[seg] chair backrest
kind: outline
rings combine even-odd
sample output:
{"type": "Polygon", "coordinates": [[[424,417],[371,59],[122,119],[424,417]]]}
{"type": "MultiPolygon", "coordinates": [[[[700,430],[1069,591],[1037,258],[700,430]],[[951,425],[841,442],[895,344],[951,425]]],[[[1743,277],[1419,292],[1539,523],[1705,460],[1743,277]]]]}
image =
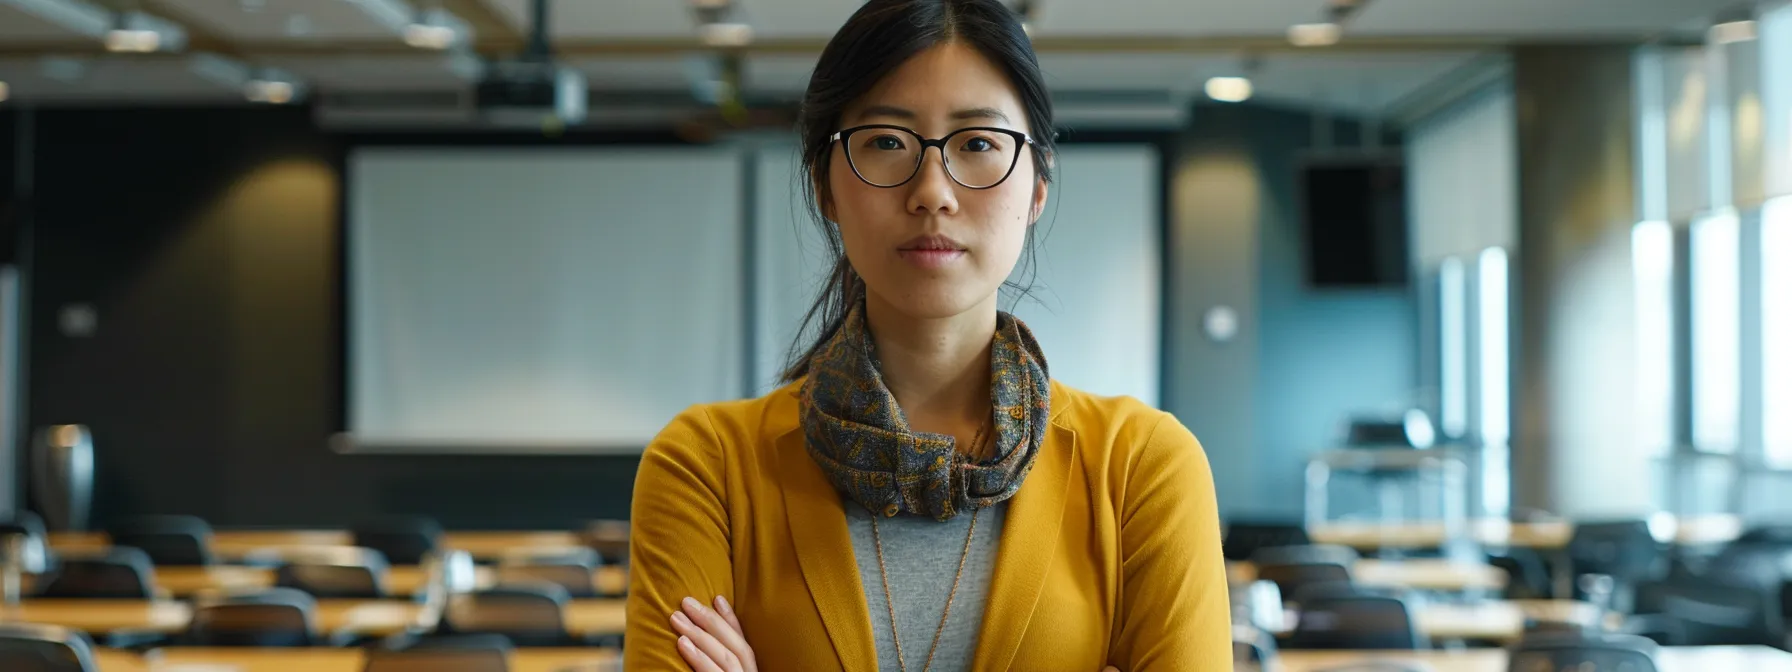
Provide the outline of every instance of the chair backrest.
{"type": "Polygon", "coordinates": [[[386,597],[385,578],[389,568],[382,554],[372,549],[354,547],[321,549],[317,552],[298,552],[287,555],[276,571],[275,586],[300,590],[318,598],[365,598],[370,599],[386,597]]]}
{"type": "Polygon", "coordinates": [[[210,548],[211,528],[204,520],[194,516],[168,516],[142,516],[121,521],[107,530],[113,545],[141,548],[148,553],[154,564],[162,566],[192,566],[212,564],[213,558],[210,548]]]}
{"type": "Polygon", "coordinates": [[[1606,574],[1619,581],[1634,582],[1651,578],[1664,554],[1660,545],[1651,534],[1647,520],[1636,520],[1577,523],[1567,549],[1576,574],[1606,574]]]}
{"type": "Polygon", "coordinates": [[[1349,566],[1357,561],[1360,556],[1354,549],[1345,546],[1333,545],[1307,544],[1270,547],[1260,549],[1249,559],[1254,565],[1310,564],[1324,563],[1349,566]]]}
{"type": "Polygon", "coordinates": [[[47,532],[43,519],[33,512],[21,510],[15,513],[12,519],[0,523],[0,565],[9,562],[16,562],[21,572],[42,573],[49,569],[53,555],[47,544],[47,532]],[[16,538],[18,557],[11,557],[16,538]]]}
{"type": "Polygon", "coordinates": [[[1673,644],[1689,646],[1744,645],[1784,646],[1785,630],[1778,589],[1766,590],[1758,586],[1728,585],[1705,579],[1673,579],[1647,583],[1639,587],[1638,602],[1639,612],[1657,613],[1671,624],[1670,640],[1673,644]]]}
{"type": "Polygon", "coordinates": [[[1285,601],[1298,602],[1303,598],[1303,592],[1313,586],[1332,584],[1349,584],[1351,580],[1350,570],[1344,564],[1322,563],[1309,563],[1257,565],[1257,578],[1275,583],[1285,601]]]}
{"type": "Polygon", "coordinates": [[[83,633],[63,627],[43,625],[9,623],[0,625],[0,669],[9,672],[96,672],[98,668],[94,658],[92,642],[83,633]]]}
{"type": "Polygon", "coordinates": [[[1792,524],[1765,524],[1752,527],[1746,531],[1736,540],[1736,544],[1753,544],[1792,547],[1792,524]]]}
{"type": "Polygon", "coordinates": [[[354,545],[376,550],[383,554],[388,563],[395,565],[420,565],[425,557],[439,547],[443,529],[435,520],[427,517],[407,516],[366,521],[351,527],[354,545]]]}
{"type": "Polygon", "coordinates": [[[148,554],[138,548],[115,546],[99,555],[88,557],[71,557],[62,559],[57,570],[37,592],[40,597],[61,598],[146,599],[154,598],[153,566],[148,554]]]}
{"type": "Polygon", "coordinates": [[[390,638],[379,646],[368,649],[364,672],[508,672],[508,659],[512,650],[511,642],[502,635],[436,635],[421,637],[403,635],[390,638]]]}
{"type": "Polygon", "coordinates": [[[598,552],[604,563],[615,564],[628,564],[629,555],[630,523],[626,520],[594,520],[587,524],[581,536],[584,543],[598,552]]]}
{"type": "Polygon", "coordinates": [[[1654,659],[1656,644],[1645,638],[1629,635],[1606,633],[1551,633],[1526,637],[1509,649],[1507,672],[1658,672],[1654,659]]]}
{"type": "Polygon", "coordinates": [[[1418,632],[1411,605],[1400,597],[1360,594],[1337,594],[1313,599],[1302,607],[1298,623],[1287,644],[1287,648],[1328,649],[1373,649],[1404,650],[1422,648],[1427,645],[1418,632]]]}
{"type": "Polygon", "coordinates": [[[533,554],[506,557],[497,569],[497,580],[501,584],[546,582],[562,586],[572,598],[590,598],[599,596],[595,586],[594,575],[600,563],[600,557],[597,551],[587,548],[559,550],[551,554],[533,554]]]}
{"type": "Polygon", "coordinates": [[[1225,559],[1236,561],[1250,560],[1260,549],[1273,547],[1310,544],[1310,540],[1303,527],[1298,523],[1258,521],[1233,521],[1228,524],[1224,535],[1222,548],[1225,559]]]}
{"type": "Polygon", "coordinates": [[[564,610],[569,598],[566,590],[558,585],[540,583],[527,585],[521,584],[451,596],[444,612],[440,631],[450,634],[497,634],[505,636],[518,646],[554,646],[567,644],[570,639],[564,624],[564,610]]]}
{"type": "Polygon", "coordinates": [[[198,646],[304,647],[315,644],[316,602],[309,594],[291,588],[273,588],[258,592],[232,595],[205,600],[197,604],[187,631],[179,642],[183,645],[198,646]]]}

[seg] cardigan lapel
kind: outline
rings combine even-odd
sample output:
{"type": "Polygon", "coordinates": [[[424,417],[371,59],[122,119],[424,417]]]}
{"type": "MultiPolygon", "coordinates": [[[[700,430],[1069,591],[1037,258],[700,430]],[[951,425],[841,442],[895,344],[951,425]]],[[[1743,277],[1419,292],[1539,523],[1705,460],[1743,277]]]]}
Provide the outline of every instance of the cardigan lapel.
{"type": "Polygon", "coordinates": [[[869,612],[839,494],[806,451],[804,435],[799,426],[778,436],[776,443],[785,510],[798,561],[804,578],[832,644],[846,672],[876,672],[877,659],[869,612]]]}
{"type": "Polygon", "coordinates": [[[1056,422],[1063,393],[1053,390],[1054,420],[1035,464],[1011,502],[1000,545],[972,670],[1006,670],[1011,666],[1044,587],[1047,573],[1054,559],[1067,499],[1067,492],[1073,467],[1076,463],[1076,433],[1056,422]]]}

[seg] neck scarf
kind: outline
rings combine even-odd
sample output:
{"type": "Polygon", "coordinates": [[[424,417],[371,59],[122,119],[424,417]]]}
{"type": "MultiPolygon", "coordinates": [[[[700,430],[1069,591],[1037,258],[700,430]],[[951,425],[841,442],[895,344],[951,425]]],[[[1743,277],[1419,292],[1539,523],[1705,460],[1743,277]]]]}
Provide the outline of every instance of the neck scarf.
{"type": "Polygon", "coordinates": [[[1014,496],[1039,452],[1050,414],[1049,380],[1045,358],[1029,329],[1015,316],[999,311],[990,357],[994,455],[979,463],[958,452],[953,436],[912,431],[895,399],[883,382],[861,303],[848,314],[838,331],[814,357],[801,391],[802,421],[808,452],[839,491],[877,515],[894,516],[901,512],[945,521],[965,510],[987,507],[1014,496]]]}

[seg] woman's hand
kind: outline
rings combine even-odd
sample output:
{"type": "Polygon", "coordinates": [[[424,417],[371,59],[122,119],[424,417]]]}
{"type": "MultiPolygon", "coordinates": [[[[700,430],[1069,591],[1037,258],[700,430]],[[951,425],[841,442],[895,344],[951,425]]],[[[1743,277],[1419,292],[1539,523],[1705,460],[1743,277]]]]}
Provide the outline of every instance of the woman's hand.
{"type": "Polygon", "coordinates": [[[694,672],[756,672],[756,661],[752,650],[745,640],[743,630],[730,604],[724,598],[717,596],[712,609],[689,597],[683,600],[681,609],[671,616],[672,625],[681,636],[677,643],[678,652],[694,672]]]}

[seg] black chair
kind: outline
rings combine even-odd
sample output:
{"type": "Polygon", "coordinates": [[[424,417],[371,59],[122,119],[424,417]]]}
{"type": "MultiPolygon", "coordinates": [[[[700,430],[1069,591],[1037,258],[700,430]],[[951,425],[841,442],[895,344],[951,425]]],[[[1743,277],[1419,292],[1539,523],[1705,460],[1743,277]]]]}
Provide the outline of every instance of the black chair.
{"type": "Polygon", "coordinates": [[[142,516],[121,521],[107,530],[113,545],[142,548],[157,566],[196,566],[213,564],[213,558],[210,547],[211,526],[202,519],[192,516],[142,516]]]}
{"type": "Polygon", "coordinates": [[[1337,564],[1347,566],[1354,564],[1360,557],[1355,550],[1345,546],[1310,544],[1261,548],[1248,559],[1257,566],[1291,564],[1337,564]]]}
{"type": "Polygon", "coordinates": [[[6,563],[10,545],[16,537],[21,540],[20,555],[17,559],[21,571],[32,573],[41,573],[49,571],[54,565],[54,553],[49,549],[47,541],[47,530],[42,518],[33,512],[20,510],[11,519],[0,523],[0,563],[6,563]]]}
{"type": "Polygon", "coordinates": [[[335,548],[306,550],[287,554],[276,570],[275,586],[296,589],[318,598],[350,598],[373,599],[388,597],[384,580],[389,568],[384,558],[378,551],[358,547],[335,548]]]}
{"type": "Polygon", "coordinates": [[[1766,545],[1792,548],[1792,524],[1767,524],[1750,528],[1741,535],[1734,543],[1744,545],[1766,545]]]}
{"type": "Polygon", "coordinates": [[[1488,563],[1504,572],[1508,579],[1504,594],[1505,599],[1546,599],[1552,594],[1551,580],[1548,568],[1542,557],[1530,549],[1514,548],[1508,550],[1505,554],[1488,556],[1488,563]]]}
{"type": "Polygon", "coordinates": [[[1784,647],[1786,634],[1778,590],[1764,590],[1757,586],[1723,584],[1709,579],[1674,579],[1641,584],[1637,591],[1638,614],[1658,617],[1661,624],[1653,629],[1663,634],[1668,644],[1680,646],[1753,645],[1784,647]]]}
{"type": "Polygon", "coordinates": [[[1222,548],[1225,559],[1235,561],[1248,561],[1261,549],[1274,547],[1307,545],[1311,543],[1303,527],[1297,523],[1262,521],[1232,521],[1227,525],[1223,539],[1222,548]]]}
{"type": "Polygon", "coordinates": [[[421,636],[412,634],[394,636],[367,650],[363,672],[508,672],[508,659],[513,649],[510,641],[502,635],[433,635],[421,636]]]}
{"type": "Polygon", "coordinates": [[[597,551],[588,548],[563,549],[547,554],[531,554],[506,557],[496,570],[498,584],[546,582],[561,586],[566,589],[571,598],[594,598],[599,596],[595,586],[594,575],[600,563],[600,557],[597,551]]]}
{"type": "Polygon", "coordinates": [[[0,669],[9,672],[97,672],[98,668],[93,653],[93,645],[86,635],[76,630],[55,626],[13,623],[0,625],[0,669]]]}
{"type": "Polygon", "coordinates": [[[187,646],[228,647],[305,647],[321,644],[315,635],[316,605],[314,598],[299,590],[287,588],[273,588],[263,591],[202,600],[197,604],[187,630],[177,638],[177,644],[187,646]]]}
{"type": "Polygon", "coordinates": [[[1313,563],[1257,565],[1257,579],[1274,583],[1286,601],[1298,604],[1314,586],[1350,585],[1351,577],[1349,568],[1341,564],[1320,562],[1313,563]]]}
{"type": "MultiPolygon", "coordinates": [[[[1623,612],[1629,611],[1635,587],[1639,582],[1658,579],[1665,555],[1662,546],[1653,538],[1646,520],[1622,520],[1616,521],[1577,523],[1566,550],[1576,576],[1603,575],[1611,577],[1614,591],[1610,608],[1623,612]]],[[[1588,595],[1580,594],[1577,598],[1588,599],[1588,595]]]]}
{"type": "Polygon", "coordinates": [[[447,634],[495,634],[504,636],[517,646],[564,646],[575,643],[564,626],[564,610],[570,598],[565,589],[557,585],[543,583],[530,585],[514,585],[451,596],[437,631],[447,634]]]}
{"type": "Polygon", "coordinates": [[[380,552],[391,565],[417,565],[422,563],[424,557],[438,549],[444,532],[440,524],[429,517],[407,516],[367,521],[352,527],[353,545],[373,549],[380,552]]]}
{"type": "Polygon", "coordinates": [[[148,554],[137,548],[115,546],[99,556],[62,559],[58,567],[38,589],[38,596],[51,598],[154,599],[153,565],[148,554]]]}
{"type": "Polygon", "coordinates": [[[1630,635],[1606,633],[1551,633],[1527,636],[1509,649],[1507,672],[1657,672],[1655,661],[1656,644],[1647,639],[1630,635]]]}
{"type": "Polygon", "coordinates": [[[1425,648],[1428,642],[1419,634],[1411,605],[1399,596],[1342,593],[1313,599],[1302,607],[1298,624],[1287,642],[1287,649],[1364,649],[1405,650],[1425,648]]]}

